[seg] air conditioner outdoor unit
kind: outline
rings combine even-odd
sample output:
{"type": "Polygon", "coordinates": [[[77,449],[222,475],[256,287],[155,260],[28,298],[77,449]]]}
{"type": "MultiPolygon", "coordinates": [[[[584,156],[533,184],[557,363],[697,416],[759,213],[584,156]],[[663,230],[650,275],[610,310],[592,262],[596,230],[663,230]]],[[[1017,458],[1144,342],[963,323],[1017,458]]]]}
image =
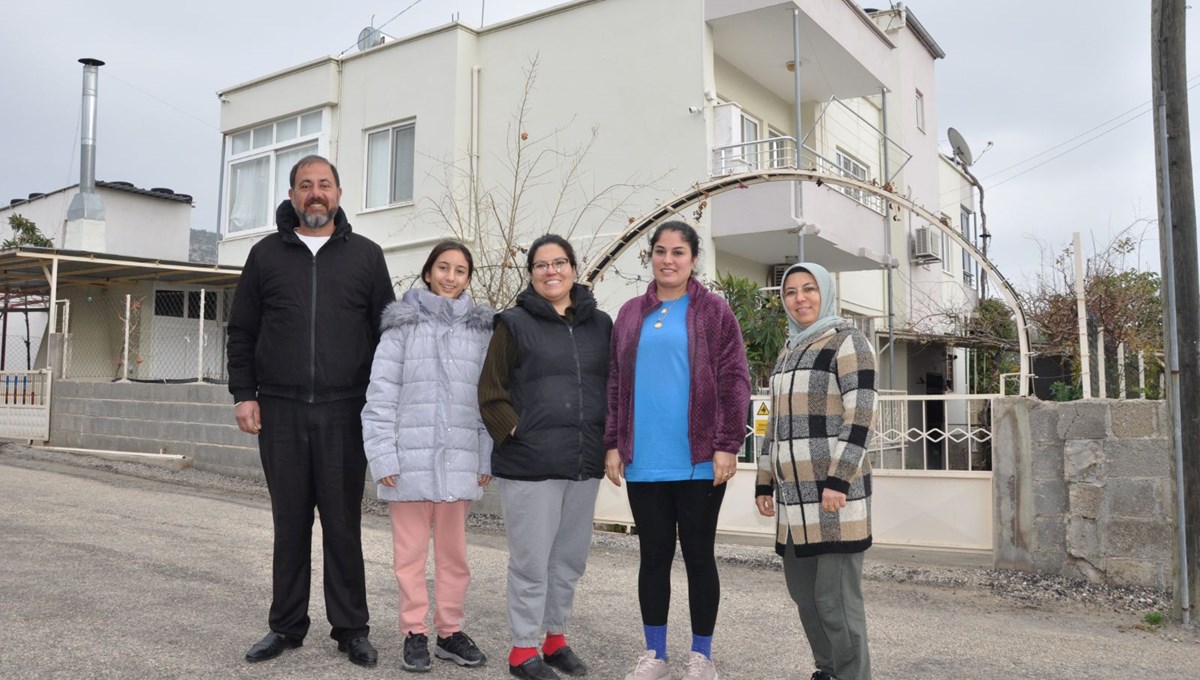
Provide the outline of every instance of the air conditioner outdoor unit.
{"type": "Polygon", "coordinates": [[[932,228],[928,226],[923,226],[915,229],[912,242],[912,262],[920,264],[928,264],[941,261],[940,246],[940,235],[932,228]]]}
{"type": "Polygon", "coordinates": [[[771,267],[770,274],[768,281],[768,286],[777,287],[782,286],[784,275],[791,264],[783,263],[785,264],[776,264],[771,267]]]}

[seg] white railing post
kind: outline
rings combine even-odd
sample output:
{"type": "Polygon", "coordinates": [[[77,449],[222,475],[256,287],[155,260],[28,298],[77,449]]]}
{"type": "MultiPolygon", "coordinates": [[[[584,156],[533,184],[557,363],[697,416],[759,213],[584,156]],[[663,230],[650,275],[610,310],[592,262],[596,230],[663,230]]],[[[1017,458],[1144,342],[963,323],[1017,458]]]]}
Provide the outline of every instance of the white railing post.
{"type": "Polygon", "coordinates": [[[128,382],[129,345],[130,327],[131,299],[131,295],[126,293],[125,299],[124,330],[122,356],[122,382],[128,382]]]}
{"type": "Polygon", "coordinates": [[[200,291],[200,297],[198,327],[197,358],[197,382],[203,382],[204,374],[204,353],[203,351],[205,342],[204,329],[205,307],[205,300],[206,294],[203,288],[200,291]]]}
{"type": "Polygon", "coordinates": [[[1117,347],[1118,375],[1118,384],[1119,392],[1118,399],[1126,399],[1126,373],[1125,360],[1124,343],[1120,342],[1117,347]]]}
{"type": "Polygon", "coordinates": [[[1138,355],[1138,369],[1139,391],[1139,398],[1146,399],[1145,366],[1145,355],[1144,350],[1139,350],[1138,355]]]}
{"type": "Polygon", "coordinates": [[[1098,370],[1097,374],[1099,383],[1098,392],[1099,398],[1103,399],[1107,398],[1106,367],[1105,334],[1103,326],[1099,326],[1098,331],[1098,343],[1097,352],[1098,370]]]}

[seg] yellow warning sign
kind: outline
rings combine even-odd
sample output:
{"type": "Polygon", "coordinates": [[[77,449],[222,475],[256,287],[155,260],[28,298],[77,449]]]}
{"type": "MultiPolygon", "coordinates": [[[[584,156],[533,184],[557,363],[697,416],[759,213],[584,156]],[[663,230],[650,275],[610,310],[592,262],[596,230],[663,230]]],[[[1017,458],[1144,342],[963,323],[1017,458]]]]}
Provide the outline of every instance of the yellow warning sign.
{"type": "Polygon", "coordinates": [[[768,422],[766,419],[756,419],[754,431],[756,436],[766,436],[767,432],[767,428],[768,422]]]}
{"type": "Polygon", "coordinates": [[[763,401],[760,405],[756,413],[756,416],[769,416],[770,412],[768,407],[767,402],[763,401]]]}

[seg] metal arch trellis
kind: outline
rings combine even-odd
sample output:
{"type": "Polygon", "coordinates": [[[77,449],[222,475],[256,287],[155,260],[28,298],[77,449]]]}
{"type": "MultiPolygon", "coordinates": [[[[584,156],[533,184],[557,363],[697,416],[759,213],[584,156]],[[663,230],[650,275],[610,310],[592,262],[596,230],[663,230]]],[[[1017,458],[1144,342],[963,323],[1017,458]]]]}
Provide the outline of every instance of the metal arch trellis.
{"type": "Polygon", "coordinates": [[[621,235],[609,242],[584,270],[582,280],[589,286],[594,285],[614,262],[641,237],[658,224],[678,214],[692,204],[727,191],[746,188],[756,184],[781,181],[810,182],[852,188],[876,195],[898,207],[911,211],[948,236],[968,253],[998,284],[998,288],[1013,313],[1016,326],[1020,357],[1020,381],[1018,391],[1019,396],[1027,396],[1030,376],[1030,353],[1026,319],[1019,295],[995,266],[971,243],[964,239],[959,232],[942,223],[941,219],[923,207],[877,185],[837,175],[802,169],[778,168],[729,175],[695,185],[692,189],[661,204],[639,218],[635,219],[621,235]]]}

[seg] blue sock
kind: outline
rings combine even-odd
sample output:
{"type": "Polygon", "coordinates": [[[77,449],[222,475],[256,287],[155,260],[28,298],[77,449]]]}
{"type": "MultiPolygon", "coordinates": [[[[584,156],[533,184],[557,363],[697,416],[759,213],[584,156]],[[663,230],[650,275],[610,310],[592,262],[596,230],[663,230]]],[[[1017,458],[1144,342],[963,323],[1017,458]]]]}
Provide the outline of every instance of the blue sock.
{"type": "Polygon", "coordinates": [[[667,659],[666,649],[667,633],[667,624],[656,626],[644,625],[644,631],[646,642],[646,649],[656,651],[656,658],[663,660],[667,659]]]}
{"type": "Polygon", "coordinates": [[[703,654],[707,658],[711,659],[712,636],[701,636],[693,633],[692,640],[692,651],[703,654]]]}

